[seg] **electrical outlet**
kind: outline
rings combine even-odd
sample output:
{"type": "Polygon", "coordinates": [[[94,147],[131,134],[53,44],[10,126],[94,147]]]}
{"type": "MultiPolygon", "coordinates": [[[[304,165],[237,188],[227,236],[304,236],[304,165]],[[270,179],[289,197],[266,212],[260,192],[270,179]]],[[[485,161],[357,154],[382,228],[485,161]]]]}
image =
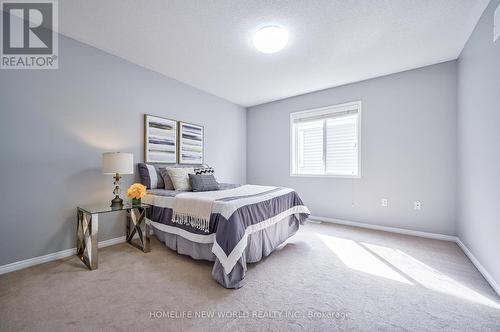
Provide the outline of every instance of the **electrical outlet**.
{"type": "Polygon", "coordinates": [[[414,201],[414,209],[417,210],[421,210],[421,202],[419,201],[414,201]]]}
{"type": "Polygon", "coordinates": [[[388,207],[388,200],[386,199],[382,199],[381,202],[381,206],[384,207],[388,207]]]}

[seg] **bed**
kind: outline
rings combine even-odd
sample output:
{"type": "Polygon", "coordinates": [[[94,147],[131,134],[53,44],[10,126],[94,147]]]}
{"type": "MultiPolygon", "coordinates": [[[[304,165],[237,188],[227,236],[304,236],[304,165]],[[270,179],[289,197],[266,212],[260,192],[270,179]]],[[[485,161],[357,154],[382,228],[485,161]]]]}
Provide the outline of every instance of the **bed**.
{"type": "Polygon", "coordinates": [[[169,248],[181,254],[190,256],[195,259],[213,261],[212,277],[225,288],[242,288],[247,268],[247,263],[254,263],[269,255],[295,233],[307,219],[309,211],[295,191],[289,188],[247,185],[239,186],[221,183],[221,190],[203,193],[183,192],[161,189],[151,189],[143,199],[144,203],[152,205],[148,215],[147,222],[152,228],[157,238],[169,248]],[[209,214],[207,218],[198,218],[199,212],[205,210],[209,214]]]}

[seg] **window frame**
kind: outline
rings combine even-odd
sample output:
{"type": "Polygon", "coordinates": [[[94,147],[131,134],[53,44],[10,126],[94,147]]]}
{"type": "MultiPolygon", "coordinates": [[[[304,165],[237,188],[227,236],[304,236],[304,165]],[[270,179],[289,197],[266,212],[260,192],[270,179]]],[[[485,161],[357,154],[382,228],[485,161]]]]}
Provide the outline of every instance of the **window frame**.
{"type": "MultiPolygon", "coordinates": [[[[290,145],[289,147],[290,177],[314,177],[337,178],[348,178],[352,179],[361,178],[362,171],[361,156],[361,151],[362,113],[362,100],[348,102],[340,104],[337,104],[311,109],[301,111],[291,112],[289,115],[289,137],[290,145]],[[340,175],[324,173],[322,174],[310,174],[294,173],[295,153],[294,147],[295,143],[294,139],[295,135],[294,130],[294,119],[298,116],[319,116],[325,114],[344,112],[348,108],[350,108],[354,106],[357,108],[358,113],[357,126],[357,144],[358,152],[357,150],[358,174],[354,175],[340,175]]],[[[326,144],[324,140],[322,144],[326,144]]]]}

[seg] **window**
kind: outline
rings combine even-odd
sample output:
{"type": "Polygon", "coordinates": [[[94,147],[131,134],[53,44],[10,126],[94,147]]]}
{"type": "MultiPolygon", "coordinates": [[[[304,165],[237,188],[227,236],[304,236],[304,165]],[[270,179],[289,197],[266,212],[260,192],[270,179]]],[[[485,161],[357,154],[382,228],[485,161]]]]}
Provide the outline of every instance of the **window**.
{"type": "Polygon", "coordinates": [[[291,142],[291,176],[323,176],[346,177],[360,177],[360,126],[361,102],[353,102],[348,104],[336,105],[307,111],[291,113],[290,118],[291,142]]]}

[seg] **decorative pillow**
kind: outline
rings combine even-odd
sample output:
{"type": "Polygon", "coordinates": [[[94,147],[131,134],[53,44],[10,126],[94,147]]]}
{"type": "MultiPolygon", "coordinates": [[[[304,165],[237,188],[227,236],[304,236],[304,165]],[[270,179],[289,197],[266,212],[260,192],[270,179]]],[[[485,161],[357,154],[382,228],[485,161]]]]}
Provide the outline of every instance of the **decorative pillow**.
{"type": "Polygon", "coordinates": [[[160,174],[163,179],[164,183],[164,188],[167,190],[174,190],[174,187],[169,175],[168,174],[167,168],[160,168],[159,170],[160,174]]]}
{"type": "Polygon", "coordinates": [[[194,174],[194,168],[190,167],[180,167],[178,168],[170,168],[166,169],[169,176],[172,182],[174,188],[178,191],[191,191],[191,187],[188,174],[194,174]]]}
{"type": "Polygon", "coordinates": [[[138,163],[138,167],[141,183],[147,187],[147,189],[164,189],[164,182],[162,177],[159,172],[155,167],[155,166],[143,163],[138,163]]]}
{"type": "Polygon", "coordinates": [[[207,174],[212,174],[214,173],[214,169],[212,167],[205,165],[203,167],[199,167],[194,169],[196,175],[207,174]]]}
{"type": "Polygon", "coordinates": [[[203,174],[199,175],[193,174],[188,174],[189,178],[192,189],[194,192],[219,190],[219,184],[216,180],[213,174],[203,174]]]}

